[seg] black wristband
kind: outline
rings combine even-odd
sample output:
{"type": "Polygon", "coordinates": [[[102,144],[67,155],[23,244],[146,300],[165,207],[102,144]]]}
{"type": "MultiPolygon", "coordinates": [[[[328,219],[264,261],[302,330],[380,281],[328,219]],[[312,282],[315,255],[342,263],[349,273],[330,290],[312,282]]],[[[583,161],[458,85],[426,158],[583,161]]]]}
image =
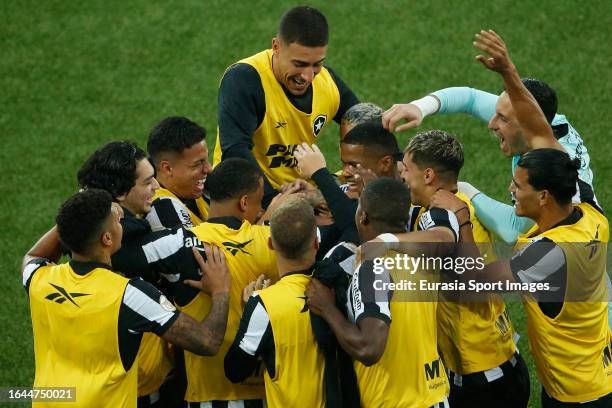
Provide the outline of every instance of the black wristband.
{"type": "Polygon", "coordinates": [[[463,207],[453,213],[456,215],[463,210],[467,210],[469,215],[469,208],[467,206],[463,206],[463,207]]]}
{"type": "Polygon", "coordinates": [[[472,226],[471,220],[470,222],[469,220],[459,225],[459,229],[461,229],[463,226],[468,225],[472,226]]]}

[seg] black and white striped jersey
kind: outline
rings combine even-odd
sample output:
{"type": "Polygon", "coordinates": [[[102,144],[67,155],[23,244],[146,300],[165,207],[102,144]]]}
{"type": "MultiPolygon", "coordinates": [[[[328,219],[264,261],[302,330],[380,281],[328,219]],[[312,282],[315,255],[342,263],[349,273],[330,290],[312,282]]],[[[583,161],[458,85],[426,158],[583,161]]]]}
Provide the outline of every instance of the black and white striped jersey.
{"type": "Polygon", "coordinates": [[[348,275],[352,276],[354,272],[357,247],[354,243],[344,241],[337,244],[328,251],[325,255],[323,259],[328,259],[334,262],[340,266],[348,275]]]}
{"type": "Polygon", "coordinates": [[[386,268],[376,269],[373,260],[366,260],[359,265],[352,276],[352,280],[348,289],[348,312],[349,318],[356,323],[366,317],[371,317],[376,318],[390,324],[391,320],[390,304],[392,293],[388,285],[391,281],[391,277],[389,272],[386,268]],[[376,286],[380,289],[375,289],[374,280],[380,280],[381,284],[376,286]]]}
{"type": "Polygon", "coordinates": [[[563,250],[555,243],[546,237],[542,237],[531,242],[527,245],[510,260],[510,268],[514,277],[517,282],[528,283],[548,283],[550,289],[533,293],[534,298],[536,299],[543,313],[549,317],[553,318],[559,314],[564,303],[558,301],[565,294],[567,279],[567,262],[563,250]]]}
{"type": "MultiPolygon", "coordinates": [[[[563,301],[559,301],[566,292],[567,280],[567,262],[564,251],[554,242],[548,238],[542,236],[525,245],[510,261],[510,268],[517,282],[528,283],[548,283],[549,289],[535,292],[533,296],[537,301],[543,313],[549,317],[553,318],[559,314],[563,306],[563,301]]],[[[557,225],[571,225],[579,221],[582,216],[581,211],[574,211],[570,216],[557,225]]]]}
{"type": "Polygon", "coordinates": [[[197,265],[193,257],[191,247],[185,244],[195,236],[189,231],[181,227],[157,231],[153,231],[146,220],[139,218],[124,210],[125,215],[121,222],[124,230],[121,248],[112,257],[113,269],[129,277],[139,276],[152,283],[156,283],[160,275],[170,282],[178,281],[180,271],[193,271],[197,269],[197,265]]]}
{"type": "Polygon", "coordinates": [[[453,233],[456,241],[458,241],[459,235],[459,227],[457,217],[452,211],[435,207],[428,210],[420,206],[412,206],[410,209],[410,213],[408,229],[410,231],[428,230],[437,227],[442,227],[450,229],[453,233]]]}
{"type": "Polygon", "coordinates": [[[242,318],[234,342],[226,355],[224,364],[226,376],[232,381],[241,381],[252,375],[259,365],[259,357],[263,358],[267,370],[271,378],[275,378],[275,343],[269,316],[261,299],[257,293],[253,293],[245,305],[242,318]]]}

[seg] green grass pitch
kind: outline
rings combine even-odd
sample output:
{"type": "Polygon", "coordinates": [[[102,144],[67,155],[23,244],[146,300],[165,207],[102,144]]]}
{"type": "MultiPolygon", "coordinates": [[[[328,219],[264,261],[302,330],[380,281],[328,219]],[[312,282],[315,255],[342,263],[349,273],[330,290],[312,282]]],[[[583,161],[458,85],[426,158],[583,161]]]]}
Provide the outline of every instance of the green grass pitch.
{"type": "MultiPolygon", "coordinates": [[[[131,139],[144,146],[151,125],[167,115],[184,115],[204,125],[209,131],[208,143],[212,151],[216,122],[216,94],[220,77],[227,65],[270,46],[280,15],[294,3],[265,0],[249,1],[185,1],[179,2],[95,0],[80,2],[50,0],[46,1],[3,2],[0,30],[0,101],[1,173],[2,209],[0,213],[2,250],[0,256],[2,298],[0,356],[0,386],[27,386],[32,384],[34,370],[32,336],[26,295],[21,287],[19,269],[21,257],[40,235],[51,227],[58,205],[76,189],[76,170],[96,147],[115,139],[131,139]]],[[[396,102],[406,102],[443,87],[463,84],[498,93],[502,87],[500,78],[474,62],[473,34],[482,28],[492,28],[502,35],[521,74],[546,80],[558,90],[559,107],[584,138],[591,156],[598,198],[608,212],[612,209],[609,198],[611,187],[605,181],[611,173],[609,111],[612,101],[609,69],[612,57],[607,48],[610,39],[609,4],[603,1],[544,0],[540,1],[349,1],[327,2],[316,0],[311,3],[327,15],[331,29],[327,62],[351,87],[361,99],[387,107],[396,102]]],[[[431,117],[422,129],[441,128],[457,135],[464,144],[467,160],[461,176],[494,197],[507,201],[510,163],[500,155],[497,144],[484,124],[465,115],[431,117]]],[[[527,347],[523,307],[517,304],[510,305],[514,324],[522,336],[519,346],[532,368],[532,407],[539,407],[539,389],[527,347]]],[[[332,169],[338,168],[337,125],[331,125],[319,139],[332,169]]],[[[415,131],[397,135],[403,147],[415,131]]]]}

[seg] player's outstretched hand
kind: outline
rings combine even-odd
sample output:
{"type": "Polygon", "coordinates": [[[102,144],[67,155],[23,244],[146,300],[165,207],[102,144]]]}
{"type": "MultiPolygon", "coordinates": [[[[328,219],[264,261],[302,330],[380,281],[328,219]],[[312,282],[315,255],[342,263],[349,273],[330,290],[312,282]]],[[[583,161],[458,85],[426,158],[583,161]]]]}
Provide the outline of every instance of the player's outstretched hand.
{"type": "Polygon", "coordinates": [[[480,32],[475,34],[474,46],[482,51],[487,53],[491,57],[488,57],[481,55],[476,56],[476,60],[480,61],[486,68],[503,74],[514,69],[514,66],[509,56],[508,50],[506,45],[500,36],[492,30],[481,30],[480,32]]]}
{"type": "Polygon", "coordinates": [[[382,124],[384,128],[391,132],[399,132],[420,126],[423,120],[423,114],[417,106],[411,103],[407,104],[394,104],[382,114],[382,124]],[[406,123],[396,127],[397,124],[402,121],[406,121],[406,123]]]}
{"type": "Polygon", "coordinates": [[[206,260],[201,256],[197,248],[193,248],[194,257],[199,266],[202,276],[201,281],[189,280],[185,280],[184,283],[190,286],[200,290],[212,296],[222,293],[229,293],[231,285],[231,276],[226,262],[226,258],[223,250],[216,246],[204,244],[204,249],[206,256],[206,260]]]}
{"type": "Polygon", "coordinates": [[[294,155],[298,162],[297,166],[301,176],[309,180],[315,172],[320,169],[326,167],[326,162],[322,152],[315,143],[310,147],[307,143],[303,143],[297,146],[294,155]]]}
{"type": "Polygon", "coordinates": [[[307,287],[305,294],[308,307],[310,311],[322,317],[326,312],[335,307],[335,299],[334,292],[315,278],[312,278],[307,287]]]}

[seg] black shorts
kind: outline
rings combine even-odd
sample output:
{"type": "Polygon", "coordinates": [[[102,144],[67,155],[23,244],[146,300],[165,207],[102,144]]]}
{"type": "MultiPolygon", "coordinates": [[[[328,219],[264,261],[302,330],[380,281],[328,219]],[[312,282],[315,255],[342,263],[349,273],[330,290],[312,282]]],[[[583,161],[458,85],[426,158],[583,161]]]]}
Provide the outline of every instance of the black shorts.
{"type": "Polygon", "coordinates": [[[491,381],[487,377],[483,372],[461,376],[461,385],[456,384],[454,375],[450,372],[449,379],[451,387],[449,399],[451,408],[468,408],[483,407],[506,408],[518,408],[527,407],[530,394],[530,384],[528,371],[524,359],[516,352],[512,359],[504,363],[499,367],[503,373],[501,377],[491,381]]]}
{"type": "Polygon", "coordinates": [[[568,408],[572,407],[587,408],[608,408],[612,407],[612,393],[611,393],[596,400],[587,402],[579,403],[572,403],[562,402],[550,397],[542,387],[541,398],[543,408],[568,408]]]}

